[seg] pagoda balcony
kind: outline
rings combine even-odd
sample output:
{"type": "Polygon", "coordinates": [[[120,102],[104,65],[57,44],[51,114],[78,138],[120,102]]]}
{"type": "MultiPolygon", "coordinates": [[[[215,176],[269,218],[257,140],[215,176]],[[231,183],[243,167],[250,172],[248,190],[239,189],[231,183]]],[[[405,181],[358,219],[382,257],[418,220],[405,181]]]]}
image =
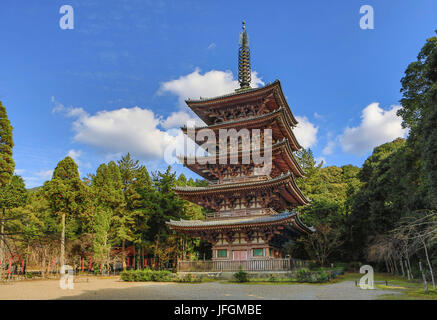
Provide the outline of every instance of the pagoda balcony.
{"type": "Polygon", "coordinates": [[[193,261],[179,261],[177,267],[177,272],[237,272],[241,266],[244,271],[255,271],[259,272],[268,271],[290,271],[309,266],[309,261],[289,258],[254,258],[247,260],[215,260],[193,261]]]}
{"type": "Polygon", "coordinates": [[[235,209],[231,211],[227,211],[208,213],[205,215],[206,220],[212,220],[232,218],[241,217],[254,216],[273,215],[278,214],[278,212],[271,208],[250,208],[248,209],[235,209]]]}

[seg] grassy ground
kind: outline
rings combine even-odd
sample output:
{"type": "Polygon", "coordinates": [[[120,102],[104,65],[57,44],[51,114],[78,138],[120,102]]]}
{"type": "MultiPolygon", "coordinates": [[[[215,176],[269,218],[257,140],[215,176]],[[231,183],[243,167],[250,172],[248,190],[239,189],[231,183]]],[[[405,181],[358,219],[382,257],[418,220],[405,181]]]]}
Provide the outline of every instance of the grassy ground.
{"type": "MultiPolygon", "coordinates": [[[[422,281],[417,279],[413,280],[409,280],[400,276],[394,276],[390,274],[385,274],[377,273],[374,280],[376,288],[384,290],[393,290],[398,291],[402,294],[396,295],[389,294],[381,296],[380,300],[381,299],[388,300],[437,300],[437,290],[433,290],[431,283],[428,283],[429,294],[425,293],[424,286],[422,281]],[[380,281],[387,281],[389,285],[385,285],[385,283],[377,283],[380,281]]],[[[334,282],[350,280],[359,280],[363,274],[357,273],[347,273],[333,280],[334,282]]]]}

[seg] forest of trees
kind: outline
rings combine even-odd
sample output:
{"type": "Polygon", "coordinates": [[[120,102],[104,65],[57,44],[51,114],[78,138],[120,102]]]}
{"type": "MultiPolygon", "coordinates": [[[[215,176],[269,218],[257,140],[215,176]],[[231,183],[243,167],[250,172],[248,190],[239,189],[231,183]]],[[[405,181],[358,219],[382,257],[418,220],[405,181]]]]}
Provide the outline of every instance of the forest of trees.
{"type": "MultiPolygon", "coordinates": [[[[18,267],[25,265],[48,273],[54,263],[76,265],[85,262],[94,266],[96,270],[109,269],[117,262],[126,267],[126,252],[129,247],[137,258],[134,267],[141,267],[145,257],[152,257],[162,267],[181,259],[209,258],[211,253],[207,244],[199,239],[191,239],[171,232],[165,222],[171,219],[203,219],[205,213],[202,208],[179,198],[173,191],[174,185],[204,186],[207,181],[188,179],[182,174],[178,176],[170,167],[164,172],[149,173],[144,165],[127,154],[119,160],[99,165],[95,174],[89,174],[84,178],[80,178],[77,164],[69,156],[60,161],[54,170],[52,178],[41,187],[27,190],[22,178],[14,174],[13,145],[13,131],[4,106],[0,103],[0,248],[1,274],[10,262],[18,267]]],[[[334,262],[371,263],[383,271],[402,273],[409,277],[417,273],[419,259],[432,272],[432,265],[437,266],[437,160],[437,38],[433,37],[427,40],[416,60],[410,64],[401,80],[402,106],[398,114],[403,120],[403,126],[409,129],[408,138],[395,140],[377,147],[360,168],[350,165],[340,167],[317,164],[311,150],[302,150],[296,156],[306,172],[306,177],[298,180],[299,187],[311,201],[310,205],[297,209],[305,223],[316,228],[316,233],[285,242],[283,252],[297,258],[312,259],[322,266],[334,262]]]]}
{"type": "Polygon", "coordinates": [[[403,120],[402,126],[409,129],[408,138],[395,140],[376,147],[360,168],[347,165],[340,168],[316,166],[311,151],[304,150],[299,158],[307,173],[307,178],[298,182],[304,192],[312,201],[311,205],[300,209],[305,222],[316,227],[319,231],[308,238],[289,243],[286,250],[296,254],[307,254],[322,264],[335,261],[352,262],[370,262],[377,265],[380,269],[403,274],[409,277],[418,273],[419,261],[428,266],[430,275],[432,275],[432,265],[437,266],[437,221],[436,216],[437,200],[437,36],[428,39],[418,55],[417,60],[409,64],[401,81],[401,92],[403,96],[398,114],[403,120]]]}

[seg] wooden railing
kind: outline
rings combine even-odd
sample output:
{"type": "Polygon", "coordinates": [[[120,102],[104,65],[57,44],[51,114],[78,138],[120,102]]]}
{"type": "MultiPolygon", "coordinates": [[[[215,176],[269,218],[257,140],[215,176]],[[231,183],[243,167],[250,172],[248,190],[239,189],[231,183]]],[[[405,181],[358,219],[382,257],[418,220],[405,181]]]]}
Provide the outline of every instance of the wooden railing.
{"type": "Polygon", "coordinates": [[[234,272],[238,271],[240,266],[241,266],[244,271],[285,271],[292,270],[304,267],[308,267],[309,261],[294,259],[254,259],[252,260],[219,260],[211,261],[213,260],[201,261],[179,261],[177,268],[178,272],[234,272]]]}
{"type": "Polygon", "coordinates": [[[270,215],[277,214],[277,212],[271,208],[252,208],[248,209],[235,209],[232,211],[224,211],[220,212],[206,213],[206,220],[221,219],[240,217],[254,215],[270,215]]]}

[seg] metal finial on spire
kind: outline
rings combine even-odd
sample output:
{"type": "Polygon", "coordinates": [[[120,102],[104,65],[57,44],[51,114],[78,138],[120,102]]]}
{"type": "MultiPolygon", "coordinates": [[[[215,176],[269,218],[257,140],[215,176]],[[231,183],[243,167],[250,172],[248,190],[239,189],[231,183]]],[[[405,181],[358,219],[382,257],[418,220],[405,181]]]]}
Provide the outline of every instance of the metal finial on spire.
{"type": "Polygon", "coordinates": [[[242,23],[242,30],[243,30],[240,34],[239,42],[240,46],[239,48],[238,69],[238,78],[240,85],[240,89],[246,89],[250,88],[251,77],[250,58],[249,39],[245,29],[245,20],[242,23]]]}

